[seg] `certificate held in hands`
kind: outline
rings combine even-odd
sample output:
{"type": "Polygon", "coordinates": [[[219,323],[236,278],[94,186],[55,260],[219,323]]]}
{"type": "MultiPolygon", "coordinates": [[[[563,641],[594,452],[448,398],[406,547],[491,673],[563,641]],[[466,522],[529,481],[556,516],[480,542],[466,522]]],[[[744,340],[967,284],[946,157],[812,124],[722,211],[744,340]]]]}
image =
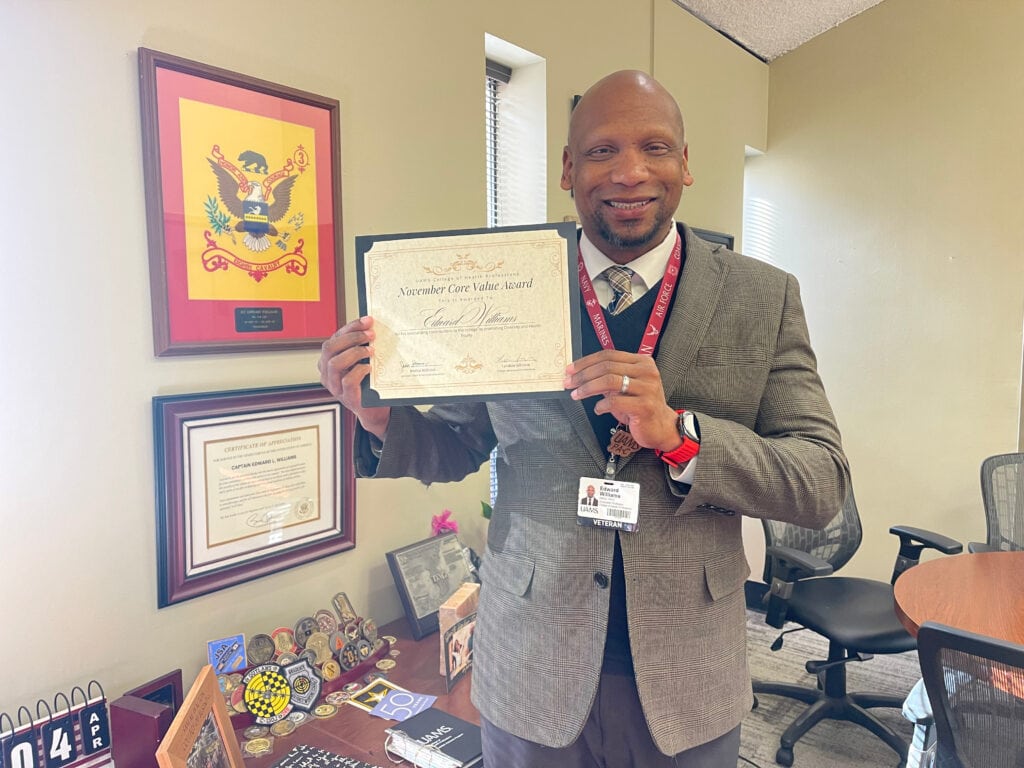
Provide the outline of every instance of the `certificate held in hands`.
{"type": "Polygon", "coordinates": [[[435,403],[448,401],[565,396],[564,368],[580,355],[579,295],[576,229],[572,223],[517,227],[356,237],[360,314],[373,316],[376,336],[370,374],[363,382],[362,402],[367,406],[435,403]]]}

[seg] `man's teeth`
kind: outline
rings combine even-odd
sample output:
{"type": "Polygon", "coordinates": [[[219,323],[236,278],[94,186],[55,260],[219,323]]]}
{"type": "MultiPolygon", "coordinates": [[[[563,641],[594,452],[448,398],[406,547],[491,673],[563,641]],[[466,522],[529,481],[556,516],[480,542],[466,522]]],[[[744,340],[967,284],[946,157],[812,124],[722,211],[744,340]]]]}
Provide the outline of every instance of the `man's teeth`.
{"type": "Polygon", "coordinates": [[[634,209],[639,208],[647,204],[648,201],[633,202],[627,202],[609,201],[610,206],[621,209],[634,209]]]}

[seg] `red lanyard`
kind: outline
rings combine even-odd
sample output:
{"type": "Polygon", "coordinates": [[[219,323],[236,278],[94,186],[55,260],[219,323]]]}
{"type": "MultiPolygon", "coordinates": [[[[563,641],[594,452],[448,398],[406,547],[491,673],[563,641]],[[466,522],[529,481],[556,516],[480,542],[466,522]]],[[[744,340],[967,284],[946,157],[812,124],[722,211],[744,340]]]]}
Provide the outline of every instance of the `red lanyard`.
{"type": "MultiPolygon", "coordinates": [[[[660,289],[638,349],[638,354],[652,355],[663,327],[670,303],[677,284],[681,265],[681,236],[677,233],[676,241],[669,258],[660,289]]],[[[579,283],[586,307],[600,345],[606,350],[615,348],[602,310],[583,260],[581,253],[578,258],[579,283]]]]}
{"type": "MultiPolygon", "coordinates": [[[[678,233],[662,279],[661,286],[639,346],[638,354],[652,355],[663,327],[670,303],[677,284],[681,266],[682,237],[678,233]]],[[[579,282],[585,305],[597,337],[603,349],[614,349],[614,343],[609,332],[606,320],[583,261],[582,255],[578,256],[579,282]]],[[[614,478],[618,456],[627,457],[641,448],[629,434],[627,429],[621,422],[612,433],[612,439],[608,446],[609,458],[604,475],[608,479],[614,478]]]]}

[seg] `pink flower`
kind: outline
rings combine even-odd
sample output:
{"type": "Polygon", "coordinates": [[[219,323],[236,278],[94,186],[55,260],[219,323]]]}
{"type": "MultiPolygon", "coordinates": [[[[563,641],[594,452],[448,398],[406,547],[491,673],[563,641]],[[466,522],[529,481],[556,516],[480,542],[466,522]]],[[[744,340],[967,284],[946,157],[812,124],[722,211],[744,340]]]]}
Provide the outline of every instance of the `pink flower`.
{"type": "Polygon", "coordinates": [[[447,533],[458,533],[458,522],[451,518],[451,511],[445,508],[441,515],[434,515],[431,522],[433,536],[438,536],[447,533]]]}

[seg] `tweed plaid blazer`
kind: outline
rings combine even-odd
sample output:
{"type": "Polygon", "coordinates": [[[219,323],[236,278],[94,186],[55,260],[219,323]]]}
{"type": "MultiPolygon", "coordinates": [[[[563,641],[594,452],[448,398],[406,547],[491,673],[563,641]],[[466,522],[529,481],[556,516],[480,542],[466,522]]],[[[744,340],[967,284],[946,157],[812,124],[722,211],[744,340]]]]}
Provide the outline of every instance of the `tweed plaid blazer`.
{"type": "Polygon", "coordinates": [[[629,633],[639,696],[656,745],[669,756],[713,739],[737,726],[753,702],[746,660],[744,583],[749,574],[741,536],[741,515],[779,519],[822,528],[840,508],[848,486],[848,470],[835,420],[816,369],[796,279],[774,267],[709,244],[680,224],[687,255],[673,310],[665,326],[656,360],[670,406],[695,411],[703,437],[692,489],[684,498],[653,451],[643,450],[619,464],[616,478],[641,485],[639,529],[630,534],[576,525],[579,477],[602,477],[605,466],[604,444],[596,438],[581,403],[565,398],[438,405],[426,412],[410,407],[393,409],[383,452],[376,465],[357,449],[359,474],[380,477],[415,477],[426,483],[456,481],[477,470],[497,445],[498,490],[480,570],[482,583],[474,647],[473,702],[488,720],[516,736],[556,748],[575,741],[595,700],[607,629],[614,537],[620,536],[625,571],[629,633]]]}

